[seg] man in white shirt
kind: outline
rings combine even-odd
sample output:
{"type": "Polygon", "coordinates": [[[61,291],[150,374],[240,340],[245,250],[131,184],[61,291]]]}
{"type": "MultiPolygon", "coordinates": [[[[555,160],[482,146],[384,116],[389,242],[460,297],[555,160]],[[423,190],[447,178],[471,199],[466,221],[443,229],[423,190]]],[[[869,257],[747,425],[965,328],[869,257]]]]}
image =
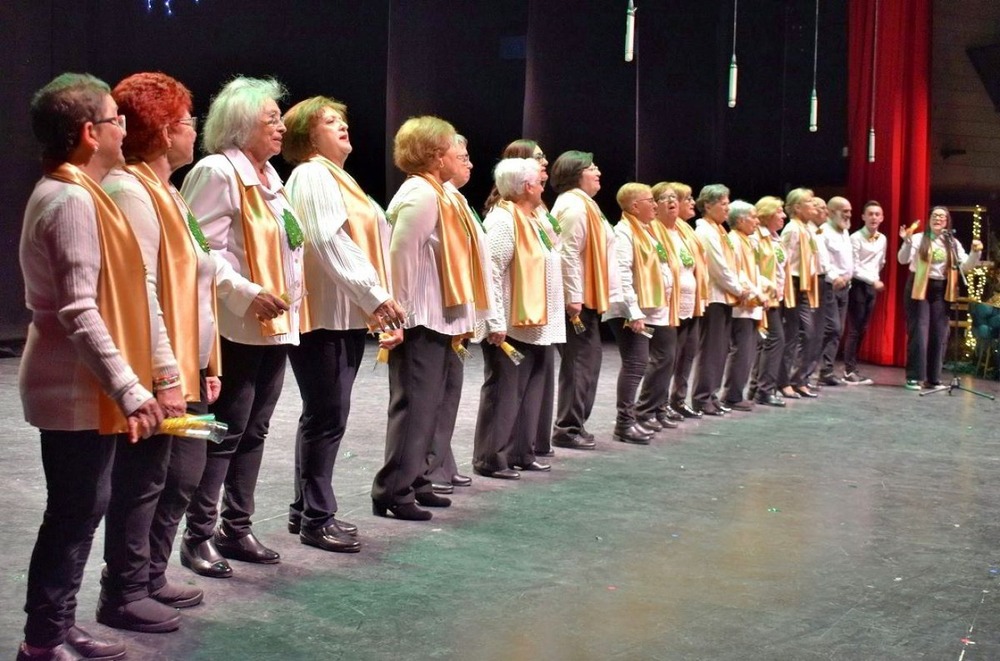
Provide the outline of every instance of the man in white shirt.
{"type": "Polygon", "coordinates": [[[850,385],[870,385],[872,380],[860,374],[857,368],[857,357],[858,349],[863,340],[875,302],[877,293],[884,289],[884,285],[879,276],[886,260],[887,240],[884,234],[879,233],[878,229],[884,218],[882,206],[876,201],[868,201],[864,207],[862,217],[865,226],[851,235],[851,242],[854,272],[848,302],[848,315],[849,323],[844,350],[844,382],[850,385]]]}
{"type": "Polygon", "coordinates": [[[819,380],[820,385],[838,386],[844,383],[834,375],[834,366],[847,314],[849,292],[854,269],[852,248],[848,230],[850,226],[852,210],[850,202],[843,197],[835,196],[828,201],[829,218],[824,226],[823,239],[827,257],[826,283],[825,294],[821,307],[824,319],[819,380]]]}

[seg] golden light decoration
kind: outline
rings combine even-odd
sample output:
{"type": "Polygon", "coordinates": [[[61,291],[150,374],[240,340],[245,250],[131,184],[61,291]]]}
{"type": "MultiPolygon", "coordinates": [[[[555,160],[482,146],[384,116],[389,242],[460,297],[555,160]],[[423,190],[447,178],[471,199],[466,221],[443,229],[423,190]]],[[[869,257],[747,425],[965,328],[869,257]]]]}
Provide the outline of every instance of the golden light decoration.
{"type": "MultiPolygon", "coordinates": [[[[980,265],[967,273],[968,293],[968,298],[978,302],[982,301],[987,276],[988,266],[980,265]]],[[[974,355],[977,343],[976,338],[973,333],[972,325],[971,306],[966,316],[970,324],[966,327],[963,347],[967,358],[974,355]]],[[[973,240],[981,240],[983,206],[977,205],[972,210],[972,234],[973,240]]]]}

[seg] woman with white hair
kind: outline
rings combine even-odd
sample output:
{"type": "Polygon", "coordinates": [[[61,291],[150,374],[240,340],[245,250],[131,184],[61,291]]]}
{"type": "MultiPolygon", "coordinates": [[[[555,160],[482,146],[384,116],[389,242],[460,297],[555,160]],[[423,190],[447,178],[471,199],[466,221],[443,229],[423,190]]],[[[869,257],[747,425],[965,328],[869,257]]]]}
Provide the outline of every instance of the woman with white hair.
{"type": "Polygon", "coordinates": [[[299,343],[299,310],[302,296],[303,231],[283,192],[282,181],[268,160],[281,152],[284,127],[277,101],[285,95],[284,87],[276,81],[238,77],[227,83],[212,101],[204,130],[204,148],[210,155],[197,162],[185,179],[181,190],[212,249],[220,251],[242,276],[254,283],[252,300],[237,289],[219,293],[218,317],[224,385],[211,411],[230,428],[222,443],[208,446],[205,471],[187,509],[187,527],[181,547],[181,564],[204,576],[225,578],[233,572],[225,558],[265,564],[279,563],[280,554],[264,546],[251,531],[255,489],[268,425],[283,384],[288,347],[299,343]],[[222,511],[218,513],[218,498],[224,486],[222,511]]]}
{"type": "Polygon", "coordinates": [[[500,161],[493,174],[500,199],[484,219],[492,262],[492,283],[495,300],[504,304],[487,322],[487,342],[483,344],[485,372],[474,440],[473,469],[482,476],[504,479],[519,479],[518,470],[547,471],[551,466],[536,460],[535,448],[547,445],[553,412],[552,391],[554,345],[565,342],[564,308],[560,257],[547,232],[550,227],[542,206],[541,166],[536,159],[511,158],[500,161]],[[515,365],[500,347],[505,340],[525,357],[520,365],[515,365]]]}

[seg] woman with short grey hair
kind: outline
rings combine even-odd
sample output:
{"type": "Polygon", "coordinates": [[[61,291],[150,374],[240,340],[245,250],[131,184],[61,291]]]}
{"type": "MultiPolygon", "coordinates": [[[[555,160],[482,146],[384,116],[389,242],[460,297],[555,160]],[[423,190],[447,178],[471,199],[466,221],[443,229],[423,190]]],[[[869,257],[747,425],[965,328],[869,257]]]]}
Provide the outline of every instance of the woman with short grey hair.
{"type": "Polygon", "coordinates": [[[255,285],[248,288],[218,288],[218,322],[221,338],[223,388],[211,411],[230,428],[222,443],[208,446],[205,471],[187,509],[187,527],[181,547],[181,564],[202,575],[224,579],[233,573],[225,558],[267,564],[279,563],[280,554],[264,546],[251,531],[255,488],[268,426],[283,384],[288,347],[299,343],[299,312],[302,296],[303,231],[283,191],[282,181],[268,160],[281,152],[285,129],[277,102],[286,94],[283,86],[275,80],[238,77],[227,83],[212,101],[205,126],[205,148],[211,153],[196,164],[186,177],[181,190],[212,249],[220,251],[241,276],[255,285]],[[222,512],[218,512],[218,498],[224,488],[222,512]]]}

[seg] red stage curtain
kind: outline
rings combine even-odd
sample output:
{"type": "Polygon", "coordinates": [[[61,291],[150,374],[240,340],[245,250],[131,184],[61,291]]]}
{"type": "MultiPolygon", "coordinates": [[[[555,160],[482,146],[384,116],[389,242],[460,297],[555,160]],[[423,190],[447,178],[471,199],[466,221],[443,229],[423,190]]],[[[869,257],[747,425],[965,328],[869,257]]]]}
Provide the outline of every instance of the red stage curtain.
{"type": "Polygon", "coordinates": [[[888,239],[887,264],[882,276],[887,288],[879,297],[861,354],[862,359],[881,365],[903,365],[905,361],[905,321],[903,301],[907,267],[898,265],[896,255],[899,245],[898,228],[919,218],[926,222],[930,192],[930,92],[931,0],[851,0],[849,4],[848,87],[848,122],[849,158],[848,191],[858,219],[864,202],[873,199],[881,203],[887,219],[881,227],[888,239]],[[875,162],[867,162],[873,75],[875,79],[875,162]],[[872,68],[873,41],[876,5],[878,9],[876,67],[872,68]]]}

